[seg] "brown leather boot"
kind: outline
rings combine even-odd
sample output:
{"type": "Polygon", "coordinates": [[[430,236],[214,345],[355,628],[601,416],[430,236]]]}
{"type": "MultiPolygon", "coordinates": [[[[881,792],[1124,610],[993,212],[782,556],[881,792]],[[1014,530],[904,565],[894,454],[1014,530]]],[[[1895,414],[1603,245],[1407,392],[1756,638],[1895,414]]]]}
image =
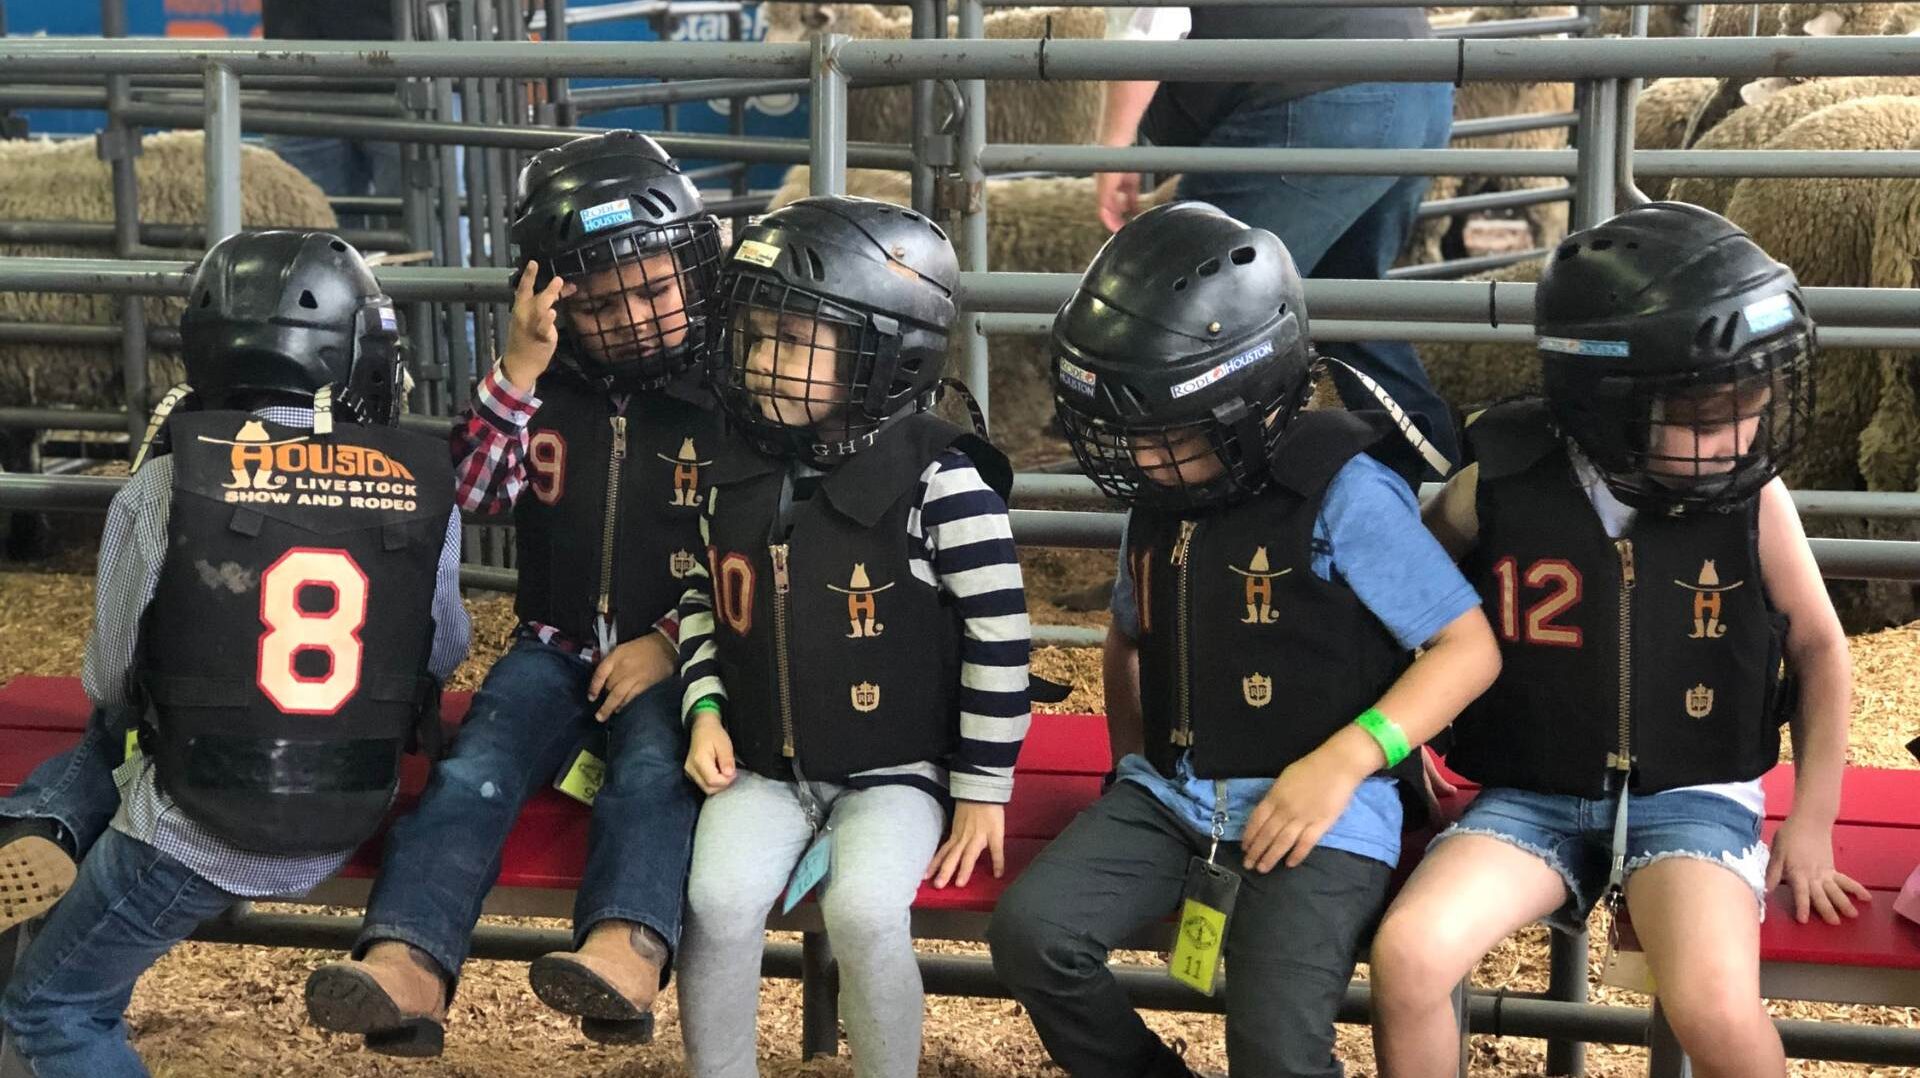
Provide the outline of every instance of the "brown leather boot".
{"type": "Polygon", "coordinates": [[[664,941],[650,929],[628,921],[606,920],[595,925],[577,952],[554,952],[534,960],[529,971],[531,984],[538,998],[557,1011],[582,1017],[582,1033],[595,1042],[611,1044],[645,1044],[652,1040],[654,1021],[651,1006],[662,984],[669,953],[664,941]]]}
{"type": "Polygon", "coordinates": [[[447,1005],[447,980],[437,964],[424,952],[400,941],[374,942],[363,958],[333,962],[316,969],[307,982],[305,996],[310,1020],[319,1027],[337,1032],[364,1034],[368,1049],[385,1054],[410,1057],[436,1057],[442,1053],[447,1005]]]}
{"type": "Polygon", "coordinates": [[[51,821],[30,819],[0,826],[0,935],[50,910],[71,888],[78,874],[75,859],[59,841],[59,829],[51,821]]]}

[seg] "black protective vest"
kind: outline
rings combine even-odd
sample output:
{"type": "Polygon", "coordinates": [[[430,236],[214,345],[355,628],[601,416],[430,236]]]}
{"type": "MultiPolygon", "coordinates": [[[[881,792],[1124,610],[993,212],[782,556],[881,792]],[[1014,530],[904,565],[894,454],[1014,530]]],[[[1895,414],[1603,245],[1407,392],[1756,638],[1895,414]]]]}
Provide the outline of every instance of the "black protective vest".
{"type": "Polygon", "coordinates": [[[1209,778],[1275,776],[1376,703],[1408,663],[1408,654],[1345,584],[1321,580],[1310,568],[1314,527],[1327,486],[1345,463],[1381,438],[1381,427],[1348,412],[1305,412],[1293,419],[1276,452],[1280,473],[1262,495],[1218,511],[1190,516],[1136,510],[1129,519],[1128,562],[1140,605],[1140,674],[1147,757],[1162,774],[1172,776],[1180,752],[1190,750],[1195,774],[1209,778]]]}
{"type": "Polygon", "coordinates": [[[658,392],[630,394],[624,415],[617,411],[612,396],[555,366],[542,376],[537,390],[542,404],[529,423],[527,482],[515,505],[518,573],[516,612],[521,619],[554,626],[578,644],[595,642],[595,622],[603,604],[616,621],[618,643],[647,634],[657,619],[677,604],[701,548],[697,523],[705,489],[704,473],[721,441],[715,413],[703,404],[704,396],[686,382],[658,392]]]}
{"type": "Polygon", "coordinates": [[[378,829],[397,785],[399,761],[417,721],[438,698],[427,668],[435,626],[431,615],[437,570],[452,506],[453,475],[442,442],[393,429],[347,425],[324,437],[234,411],[177,414],[168,421],[174,474],[167,557],[141,627],[138,674],[148,708],[146,743],[155,760],[160,787],[196,822],[236,847],[281,855],[355,847],[378,829]]]}
{"type": "Polygon", "coordinates": [[[770,777],[791,779],[794,756],[809,779],[836,780],[873,768],[946,759],[957,742],[961,620],[939,589],[912,576],[907,523],[924,469],[950,445],[964,450],[1003,498],[1011,485],[1006,459],[984,441],[934,416],[922,414],[902,419],[873,446],[830,471],[810,497],[791,503],[787,541],[777,545],[778,519],[788,465],[735,444],[715,471],[709,507],[717,659],[728,696],[725,721],[742,765],[770,777]]]}
{"type": "Polygon", "coordinates": [[[1778,760],[1778,727],[1792,692],[1780,679],[1785,617],[1773,609],[1764,588],[1757,546],[1757,497],[1729,512],[1669,516],[1641,510],[1621,540],[1610,539],[1575,475],[1568,453],[1540,401],[1523,401],[1492,408],[1468,428],[1478,461],[1479,544],[1466,566],[1501,643],[1503,668],[1494,685],[1456,722],[1449,764],[1480,784],[1597,798],[1609,792],[1609,772],[1624,756],[1632,760],[1631,792],[1644,795],[1686,785],[1752,780],[1778,760]]]}

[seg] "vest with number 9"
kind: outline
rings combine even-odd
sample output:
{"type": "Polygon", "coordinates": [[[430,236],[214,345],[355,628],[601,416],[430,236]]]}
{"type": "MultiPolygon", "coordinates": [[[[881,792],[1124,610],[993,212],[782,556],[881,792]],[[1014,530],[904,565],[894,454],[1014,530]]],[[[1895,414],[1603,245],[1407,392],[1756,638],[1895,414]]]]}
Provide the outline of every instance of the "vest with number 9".
{"type": "Polygon", "coordinates": [[[147,746],[154,756],[161,788],[200,826],[239,848],[278,855],[355,847],[378,829],[398,783],[400,757],[438,690],[428,674],[436,571],[452,506],[452,473],[443,445],[429,438],[380,427],[347,426],[323,437],[232,411],[175,416],[168,422],[174,475],[167,558],[141,628],[138,673],[146,706],[147,746]]]}

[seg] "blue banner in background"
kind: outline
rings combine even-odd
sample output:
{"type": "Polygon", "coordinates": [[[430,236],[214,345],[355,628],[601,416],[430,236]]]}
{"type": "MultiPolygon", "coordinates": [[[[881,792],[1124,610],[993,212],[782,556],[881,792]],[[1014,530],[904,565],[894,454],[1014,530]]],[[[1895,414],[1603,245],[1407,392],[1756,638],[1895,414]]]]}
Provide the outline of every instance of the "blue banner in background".
{"type": "MultiPolygon", "coordinates": [[[[218,38],[259,37],[261,0],[126,0],[129,33],[135,36],[218,38]]],[[[101,32],[99,5],[85,0],[2,0],[9,36],[98,36],[101,32]]],[[[805,138],[808,130],[808,101],[805,95],[789,94],[749,99],[746,103],[746,134],[756,136],[805,138]]],[[[24,112],[33,134],[91,134],[105,122],[103,113],[66,110],[32,110],[24,112]]],[[[729,132],[729,102],[685,102],[674,107],[676,131],[722,135],[729,132]]],[[[570,26],[571,39],[601,41],[657,41],[654,23],[642,18],[570,26]]],[[[594,128],[621,126],[656,132],[665,126],[665,110],[658,106],[592,114],[581,119],[594,128]]],[[[727,39],[728,21],[724,14],[702,14],[679,19],[672,41],[719,41],[727,39]]],[[[749,171],[750,186],[769,190],[781,184],[787,165],[757,165],[749,171]]],[[[743,14],[743,36],[756,41],[766,34],[758,3],[748,3],[743,14]]],[[[581,79],[572,84],[581,87],[614,84],[614,80],[581,79]]],[[[715,162],[688,161],[694,168],[715,162]]],[[[575,2],[571,7],[582,8],[595,5],[575,2]]]]}

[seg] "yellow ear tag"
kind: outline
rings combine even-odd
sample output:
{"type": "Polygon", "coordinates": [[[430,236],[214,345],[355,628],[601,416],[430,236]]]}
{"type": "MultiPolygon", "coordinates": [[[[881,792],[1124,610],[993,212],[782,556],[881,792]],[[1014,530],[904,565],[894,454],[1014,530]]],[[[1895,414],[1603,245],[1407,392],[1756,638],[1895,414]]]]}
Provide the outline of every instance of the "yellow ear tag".
{"type": "Polygon", "coordinates": [[[593,804],[605,779],[605,761],[591,752],[583,748],[577,753],[568,769],[554,784],[555,788],[568,796],[589,806],[593,804]]]}

